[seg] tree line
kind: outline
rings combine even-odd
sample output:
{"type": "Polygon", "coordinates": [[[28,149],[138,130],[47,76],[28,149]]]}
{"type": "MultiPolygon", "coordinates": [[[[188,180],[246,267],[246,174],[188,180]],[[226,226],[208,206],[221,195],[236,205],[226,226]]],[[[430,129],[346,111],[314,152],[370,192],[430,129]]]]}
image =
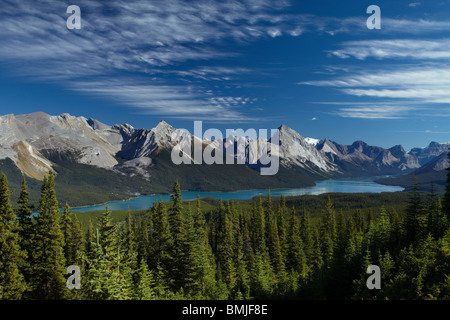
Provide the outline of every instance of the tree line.
{"type": "Polygon", "coordinates": [[[179,182],[174,183],[170,202],[157,201],[145,215],[113,223],[108,207],[99,219],[84,230],[68,205],[61,212],[54,189],[55,181],[52,171],[43,181],[37,215],[29,206],[26,180],[23,181],[16,209],[11,205],[7,178],[3,173],[0,180],[0,299],[91,299],[98,300],[121,299],[145,300],[150,299],[450,299],[450,174],[449,170],[447,190],[441,205],[441,198],[433,193],[423,194],[414,188],[410,195],[407,209],[399,214],[394,210],[382,207],[374,214],[364,214],[359,209],[348,215],[335,209],[330,198],[323,204],[323,215],[313,220],[306,209],[298,213],[295,207],[287,207],[283,197],[275,201],[270,197],[255,201],[251,209],[239,207],[233,201],[221,202],[208,214],[202,212],[200,199],[183,205],[179,182]],[[369,290],[365,283],[369,276],[366,272],[368,265],[379,265],[383,284],[380,290],[369,290]],[[81,289],[68,290],[66,283],[68,276],[66,270],[69,265],[77,265],[81,271],[81,289]]]}

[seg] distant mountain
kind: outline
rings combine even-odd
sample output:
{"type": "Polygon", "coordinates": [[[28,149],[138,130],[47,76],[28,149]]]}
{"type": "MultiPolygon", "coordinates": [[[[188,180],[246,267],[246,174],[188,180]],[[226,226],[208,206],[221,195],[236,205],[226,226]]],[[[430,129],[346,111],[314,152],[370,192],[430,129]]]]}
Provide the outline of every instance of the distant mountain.
{"type": "MultiPolygon", "coordinates": [[[[280,127],[280,171],[274,176],[260,176],[259,171],[260,165],[249,165],[249,159],[260,141],[236,136],[235,141],[244,140],[245,156],[243,165],[176,165],[171,162],[170,152],[185,132],[162,121],[153,129],[137,129],[128,124],[110,126],[91,118],[77,117],[66,114],[53,116],[40,112],[30,114],[20,115],[8,115],[0,117],[0,170],[9,172],[9,178],[15,188],[19,187],[22,173],[29,178],[31,189],[37,189],[40,180],[51,170],[57,173],[57,185],[63,193],[62,200],[70,199],[72,205],[88,204],[105,200],[122,199],[130,195],[169,192],[172,184],[177,178],[185,189],[217,191],[218,190],[229,191],[241,189],[299,187],[314,185],[315,180],[333,177],[338,172],[338,168],[316,149],[305,141],[301,135],[286,126],[280,127]]],[[[217,152],[222,152],[221,148],[227,146],[227,140],[213,142],[217,152]]],[[[203,141],[191,134],[188,139],[195,140],[205,146],[210,141],[203,141]]]]}
{"type": "Polygon", "coordinates": [[[400,172],[419,168],[420,166],[415,156],[409,154],[400,146],[395,146],[389,149],[385,149],[381,147],[374,146],[370,146],[366,143],[362,141],[356,141],[351,145],[342,145],[328,139],[320,141],[315,147],[327,156],[329,160],[336,164],[346,173],[352,175],[357,175],[396,174],[400,172]]]}
{"type": "Polygon", "coordinates": [[[427,147],[423,148],[413,148],[409,153],[417,157],[420,165],[422,166],[426,164],[444,153],[448,152],[448,151],[450,147],[450,142],[449,142],[442,144],[435,142],[431,142],[427,147]]]}
{"type": "Polygon", "coordinates": [[[446,170],[450,165],[447,153],[443,153],[436,157],[415,171],[405,175],[396,176],[377,180],[378,183],[389,185],[397,185],[402,186],[408,190],[413,186],[415,177],[417,180],[419,190],[430,192],[432,187],[434,188],[434,192],[441,193],[445,192],[446,182],[446,176],[447,172],[446,170]]]}
{"type": "MultiPolygon", "coordinates": [[[[19,187],[22,173],[30,179],[31,189],[37,189],[40,180],[51,170],[57,173],[57,184],[63,194],[62,200],[70,199],[72,205],[88,204],[105,200],[122,199],[131,195],[169,192],[171,185],[177,178],[185,189],[208,191],[229,191],[241,189],[301,187],[313,185],[315,180],[350,176],[384,175],[410,172],[421,167],[421,163],[434,164],[434,169],[446,166],[441,158],[447,147],[433,142],[425,149],[416,148],[407,153],[400,145],[387,149],[370,145],[358,140],[351,145],[343,145],[327,139],[318,141],[312,138],[305,138],[294,130],[284,125],[279,127],[280,138],[278,154],[280,161],[279,172],[273,176],[263,176],[258,173],[262,165],[249,161],[255,157],[255,151],[267,145],[264,140],[245,137],[229,137],[213,141],[204,141],[161,120],[153,129],[137,129],[128,124],[107,125],[95,119],[64,114],[53,116],[40,112],[22,115],[6,115],[0,117],[0,170],[9,173],[13,186],[19,187]],[[214,151],[224,157],[239,158],[244,164],[226,165],[186,164],[174,165],[169,154],[182,137],[205,147],[210,144],[214,151]],[[226,147],[235,142],[242,150],[233,149],[233,154],[226,154],[226,147]]],[[[193,162],[191,155],[184,152],[182,156],[193,162]]],[[[275,155],[276,148],[270,148],[269,154],[275,155]]]]}
{"type": "Polygon", "coordinates": [[[299,133],[283,124],[282,126],[278,128],[280,131],[280,154],[281,164],[286,167],[289,168],[293,166],[298,166],[311,171],[321,173],[338,172],[338,166],[333,163],[322,153],[309,143],[299,133]]]}
{"type": "MultiPolygon", "coordinates": [[[[148,178],[140,169],[151,164],[151,157],[163,149],[171,151],[173,147],[179,143],[179,137],[185,133],[181,130],[174,128],[164,121],[159,122],[157,126],[151,130],[145,129],[136,129],[128,124],[109,126],[91,118],[77,117],[66,114],[51,116],[40,112],[15,116],[11,115],[0,117],[0,129],[3,134],[0,137],[0,158],[11,158],[19,169],[29,176],[40,180],[52,168],[52,164],[43,154],[62,152],[70,152],[75,155],[75,162],[118,171],[122,168],[134,168],[144,176],[148,178]],[[118,157],[123,160],[119,163],[118,157]]],[[[281,163],[286,167],[298,166],[310,172],[320,174],[337,171],[337,167],[315,148],[306,142],[300,134],[286,126],[280,126],[280,151],[281,163]]],[[[259,141],[249,139],[245,142],[246,150],[246,157],[245,162],[249,162],[251,145],[259,141]]],[[[226,140],[213,142],[213,146],[219,150],[226,146],[226,140]]],[[[203,145],[210,142],[203,141],[190,134],[188,139],[197,140],[203,145]]]]}

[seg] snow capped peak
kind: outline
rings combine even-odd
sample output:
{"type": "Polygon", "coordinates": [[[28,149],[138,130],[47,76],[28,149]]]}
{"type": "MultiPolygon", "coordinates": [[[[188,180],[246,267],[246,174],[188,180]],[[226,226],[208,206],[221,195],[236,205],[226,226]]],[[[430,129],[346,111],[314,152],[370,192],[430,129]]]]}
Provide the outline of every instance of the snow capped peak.
{"type": "Polygon", "coordinates": [[[321,140],[309,137],[307,137],[306,136],[305,141],[308,143],[314,146],[316,146],[320,141],[321,140]]]}

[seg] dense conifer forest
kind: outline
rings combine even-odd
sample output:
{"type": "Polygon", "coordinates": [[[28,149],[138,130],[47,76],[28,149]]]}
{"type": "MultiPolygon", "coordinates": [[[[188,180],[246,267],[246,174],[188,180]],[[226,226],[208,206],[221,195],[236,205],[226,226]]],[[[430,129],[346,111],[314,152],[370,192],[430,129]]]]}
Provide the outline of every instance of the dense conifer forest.
{"type": "Polygon", "coordinates": [[[55,191],[55,179],[52,173],[43,181],[37,216],[29,208],[27,184],[24,178],[16,210],[11,203],[7,178],[3,173],[0,183],[0,298],[9,300],[28,299],[134,300],[207,299],[402,299],[450,299],[450,170],[447,187],[443,200],[434,193],[421,193],[415,188],[410,192],[406,209],[402,213],[380,206],[376,212],[364,213],[360,208],[349,211],[336,210],[329,196],[322,204],[322,215],[312,217],[308,209],[287,205],[285,199],[260,198],[249,206],[237,206],[235,202],[218,201],[206,215],[198,200],[187,205],[183,202],[178,182],[174,183],[170,203],[156,202],[148,212],[114,223],[108,207],[95,222],[91,220],[86,228],[82,228],[80,221],[67,204],[61,211],[55,191]],[[379,265],[381,272],[381,289],[369,290],[365,283],[369,276],[366,272],[368,265],[379,265]],[[67,266],[77,265],[81,272],[81,288],[69,290],[67,286],[67,266]]]}

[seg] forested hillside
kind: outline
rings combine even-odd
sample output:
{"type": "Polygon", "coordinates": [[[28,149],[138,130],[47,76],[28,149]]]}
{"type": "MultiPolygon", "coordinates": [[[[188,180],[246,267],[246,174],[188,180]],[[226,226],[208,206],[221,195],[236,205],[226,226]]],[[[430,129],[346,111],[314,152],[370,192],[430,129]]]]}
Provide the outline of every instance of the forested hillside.
{"type": "Polygon", "coordinates": [[[19,198],[17,211],[12,208],[7,177],[2,175],[0,184],[0,298],[6,299],[205,299],[450,299],[450,188],[448,184],[443,204],[438,196],[411,191],[405,213],[383,207],[369,215],[358,208],[350,211],[335,210],[330,197],[322,202],[322,215],[312,217],[306,206],[286,205],[285,199],[260,198],[247,207],[220,200],[206,216],[199,201],[186,207],[182,201],[179,182],[174,183],[170,203],[157,202],[147,213],[113,223],[108,208],[84,230],[68,205],[60,212],[55,189],[54,175],[50,174],[43,182],[37,217],[33,217],[28,204],[28,194],[25,179],[19,198]],[[366,285],[367,276],[366,270],[369,265],[377,265],[381,268],[382,290],[369,290],[366,285]],[[66,267],[76,264],[81,270],[81,289],[69,290],[66,285],[66,267]]]}

